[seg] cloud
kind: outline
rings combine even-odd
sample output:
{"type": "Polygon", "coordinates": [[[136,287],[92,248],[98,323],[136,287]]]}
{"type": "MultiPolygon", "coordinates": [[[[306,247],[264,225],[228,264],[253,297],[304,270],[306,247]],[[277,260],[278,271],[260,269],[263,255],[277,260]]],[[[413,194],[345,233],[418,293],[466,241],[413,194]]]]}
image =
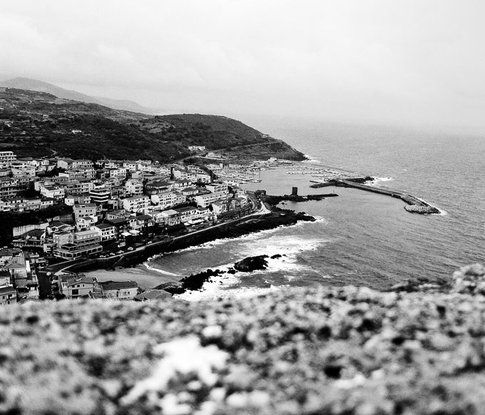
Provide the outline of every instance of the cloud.
{"type": "Polygon", "coordinates": [[[485,5],[478,0],[467,0],[459,3],[452,0],[398,0],[391,2],[384,0],[185,0],[86,0],[43,0],[7,0],[2,3],[0,18],[0,49],[3,57],[0,63],[0,73],[27,76],[49,81],[90,93],[137,99],[146,105],[184,109],[190,111],[229,113],[272,113],[321,116],[336,119],[346,119],[423,122],[481,123],[484,108],[485,31],[479,17],[484,15],[485,5]]]}

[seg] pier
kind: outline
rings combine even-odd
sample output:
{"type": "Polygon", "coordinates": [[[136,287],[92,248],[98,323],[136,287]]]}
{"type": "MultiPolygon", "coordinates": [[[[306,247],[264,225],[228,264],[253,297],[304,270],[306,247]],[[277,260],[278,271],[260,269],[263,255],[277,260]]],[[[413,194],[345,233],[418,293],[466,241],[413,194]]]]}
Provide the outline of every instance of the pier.
{"type": "Polygon", "coordinates": [[[336,179],[328,182],[328,186],[344,187],[348,187],[385,195],[400,199],[406,203],[405,209],[409,212],[423,214],[435,214],[440,213],[440,210],[434,207],[414,196],[404,192],[396,190],[377,187],[368,185],[360,181],[356,181],[347,179],[336,179]]]}

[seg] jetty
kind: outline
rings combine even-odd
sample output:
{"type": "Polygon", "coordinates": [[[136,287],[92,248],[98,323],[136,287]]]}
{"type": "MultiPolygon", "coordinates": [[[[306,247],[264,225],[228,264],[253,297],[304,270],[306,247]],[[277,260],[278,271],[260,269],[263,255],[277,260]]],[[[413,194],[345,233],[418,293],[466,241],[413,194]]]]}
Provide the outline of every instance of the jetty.
{"type": "Polygon", "coordinates": [[[405,210],[412,213],[425,214],[439,214],[440,210],[424,201],[412,195],[402,191],[373,186],[367,184],[361,179],[356,180],[350,179],[334,179],[325,183],[325,186],[348,187],[385,195],[400,199],[406,203],[405,210]]]}

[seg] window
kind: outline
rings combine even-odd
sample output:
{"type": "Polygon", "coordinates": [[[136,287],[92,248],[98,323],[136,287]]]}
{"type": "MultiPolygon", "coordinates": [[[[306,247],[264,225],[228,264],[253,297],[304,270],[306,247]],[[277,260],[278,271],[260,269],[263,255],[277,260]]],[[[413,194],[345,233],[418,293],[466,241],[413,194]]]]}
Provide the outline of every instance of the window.
{"type": "Polygon", "coordinates": [[[79,290],[77,289],[73,289],[72,292],[73,297],[75,295],[79,295],[79,290]]]}

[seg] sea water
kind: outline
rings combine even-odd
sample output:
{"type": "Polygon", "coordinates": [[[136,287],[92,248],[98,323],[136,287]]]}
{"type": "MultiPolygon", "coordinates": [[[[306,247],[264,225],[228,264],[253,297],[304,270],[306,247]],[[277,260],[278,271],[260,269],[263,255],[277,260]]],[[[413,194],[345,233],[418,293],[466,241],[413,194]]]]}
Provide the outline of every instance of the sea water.
{"type": "Polygon", "coordinates": [[[280,258],[270,260],[268,270],[247,274],[223,275],[204,285],[203,292],[186,294],[187,298],[207,298],[215,296],[243,295],[296,286],[359,284],[383,290],[403,280],[423,277],[432,280],[450,277],[454,270],[466,264],[485,261],[485,137],[425,133],[400,129],[324,124],[310,128],[300,125],[278,126],[269,131],[312,157],[305,164],[332,166],[380,178],[374,184],[406,191],[441,209],[442,215],[419,215],[406,212],[402,200],[354,189],[338,188],[311,189],[308,175],[289,175],[287,166],[261,172],[262,182],[248,185],[249,189],[266,189],[269,194],[289,194],[293,185],[297,186],[300,194],[334,192],[340,196],[319,201],[296,203],[285,203],[283,207],[306,212],[317,217],[317,221],[257,233],[234,239],[220,240],[177,252],[156,257],[145,263],[151,270],[141,267],[139,272],[150,272],[154,283],[169,274],[181,277],[209,268],[223,268],[247,256],[282,254],[280,258]]]}

